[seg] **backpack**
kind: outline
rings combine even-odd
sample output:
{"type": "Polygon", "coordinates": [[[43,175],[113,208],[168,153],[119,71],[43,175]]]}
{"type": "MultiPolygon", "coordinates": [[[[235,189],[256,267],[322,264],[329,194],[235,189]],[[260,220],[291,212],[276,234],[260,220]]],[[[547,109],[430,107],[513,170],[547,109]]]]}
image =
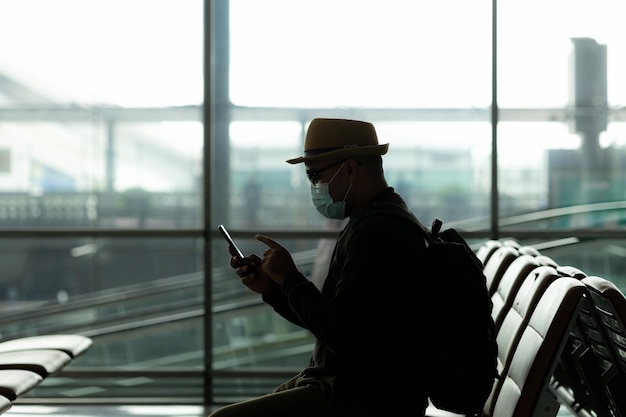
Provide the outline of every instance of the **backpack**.
{"type": "Polygon", "coordinates": [[[428,309],[434,312],[430,330],[433,356],[426,380],[430,400],[437,408],[469,416],[480,415],[498,376],[497,365],[497,347],[494,321],[491,314],[493,305],[488,293],[482,264],[457,230],[452,228],[441,231],[442,221],[436,218],[433,222],[430,232],[416,220],[421,236],[427,241],[427,257],[428,281],[426,285],[430,295],[427,299],[430,304],[428,309]]]}
{"type": "Polygon", "coordinates": [[[417,237],[426,241],[426,260],[419,262],[426,268],[423,285],[427,310],[433,313],[426,322],[426,331],[429,345],[426,374],[423,379],[431,403],[439,409],[467,416],[477,416],[483,414],[483,408],[499,375],[497,369],[497,348],[495,325],[492,315],[493,304],[488,291],[482,263],[457,230],[451,228],[441,231],[442,221],[435,217],[430,231],[407,209],[391,202],[376,202],[367,207],[367,212],[395,216],[411,223],[417,230],[417,237]]]}

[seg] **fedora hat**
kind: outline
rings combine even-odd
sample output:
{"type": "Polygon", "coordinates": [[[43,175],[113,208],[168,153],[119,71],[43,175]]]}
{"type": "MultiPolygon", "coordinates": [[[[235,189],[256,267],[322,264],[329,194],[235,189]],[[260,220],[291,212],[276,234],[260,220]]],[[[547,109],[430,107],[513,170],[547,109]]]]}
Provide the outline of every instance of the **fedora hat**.
{"type": "Polygon", "coordinates": [[[382,155],[387,152],[389,144],[379,144],[375,128],[372,123],[361,121],[344,119],[314,118],[308,128],[305,140],[303,156],[287,160],[287,163],[294,164],[325,159],[336,159],[366,156],[382,155]]]}

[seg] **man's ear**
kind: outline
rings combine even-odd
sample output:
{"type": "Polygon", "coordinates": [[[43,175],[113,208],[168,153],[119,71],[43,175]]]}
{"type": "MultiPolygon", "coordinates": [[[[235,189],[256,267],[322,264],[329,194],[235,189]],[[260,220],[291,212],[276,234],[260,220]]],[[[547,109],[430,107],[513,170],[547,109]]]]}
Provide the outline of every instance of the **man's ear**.
{"type": "Polygon", "coordinates": [[[352,176],[352,175],[357,173],[359,168],[359,162],[353,159],[349,159],[347,160],[346,161],[346,165],[348,174],[352,176]]]}
{"type": "Polygon", "coordinates": [[[352,173],[354,170],[353,164],[353,160],[351,159],[347,159],[345,163],[346,165],[346,169],[348,173],[348,174],[352,174],[352,173]]]}

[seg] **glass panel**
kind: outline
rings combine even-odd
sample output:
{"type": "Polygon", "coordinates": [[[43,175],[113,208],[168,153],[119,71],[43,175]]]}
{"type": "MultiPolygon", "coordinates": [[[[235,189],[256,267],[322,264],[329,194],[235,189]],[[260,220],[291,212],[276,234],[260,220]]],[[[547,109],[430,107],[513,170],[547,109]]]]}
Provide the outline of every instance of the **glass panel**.
{"type": "Polygon", "coordinates": [[[313,117],[341,117],[367,120],[375,123],[381,143],[391,143],[389,154],[384,157],[388,183],[402,193],[418,216],[429,223],[436,214],[447,222],[479,217],[486,218],[489,210],[490,152],[489,106],[491,99],[491,47],[490,1],[468,3],[461,1],[446,4],[397,1],[386,2],[382,15],[380,1],[317,2],[307,9],[307,20],[300,19],[302,5],[283,0],[258,1],[236,0],[230,3],[230,98],[234,104],[247,107],[246,113],[232,121],[216,120],[229,126],[230,144],[224,153],[216,153],[216,166],[220,167],[223,160],[230,161],[216,175],[230,179],[230,206],[214,209],[216,223],[227,222],[233,228],[328,229],[338,226],[322,218],[312,206],[303,166],[286,164],[285,160],[301,154],[307,124],[313,117]],[[272,112],[272,107],[280,107],[280,113],[272,112]],[[350,22],[348,33],[345,22],[350,22]]]}
{"type": "MultiPolygon", "coordinates": [[[[214,369],[257,367],[298,367],[308,362],[313,347],[313,338],[309,332],[286,321],[261,300],[260,296],[242,285],[238,277],[228,264],[230,256],[224,240],[218,240],[215,245],[213,284],[213,341],[214,369]]],[[[324,244],[318,240],[302,239],[278,239],[292,254],[300,270],[305,274],[322,282],[328,265],[328,256],[334,245],[334,241],[330,240],[324,244]]],[[[234,238],[245,254],[256,253],[261,255],[265,246],[251,237],[255,234],[251,232],[248,237],[234,238]]]]}
{"type": "Polygon", "coordinates": [[[626,30],[620,17],[626,10],[620,2],[604,1],[593,3],[564,1],[520,3],[506,2],[499,4],[499,75],[499,103],[502,111],[498,134],[499,151],[500,224],[505,228],[612,228],[626,224],[625,194],[626,128],[623,109],[626,99],[623,76],[626,65],[622,52],[626,46],[626,30]],[[533,31],[525,30],[529,21],[533,22],[533,31]],[[534,13],[541,6],[541,16],[534,13]]]}
{"type": "Polygon", "coordinates": [[[93,120],[89,123],[66,123],[60,120],[55,122],[4,123],[0,125],[0,224],[4,227],[59,227],[149,228],[198,227],[202,220],[201,164],[202,154],[202,124],[198,122],[119,123],[115,128],[101,120],[93,120]],[[107,139],[109,133],[115,135],[107,139]]]}
{"type": "MultiPolygon", "coordinates": [[[[620,288],[622,292],[626,292],[626,238],[580,238],[572,236],[570,237],[549,239],[541,238],[511,239],[523,246],[529,246],[539,251],[540,255],[546,256],[559,266],[576,268],[586,275],[600,276],[613,282],[620,288]]],[[[482,239],[478,242],[478,246],[486,240],[482,239]]],[[[504,241],[510,239],[505,237],[499,240],[504,241]]],[[[474,249],[479,248],[473,244],[474,249]]]]}
{"type": "MultiPolygon", "coordinates": [[[[393,122],[383,120],[375,122],[380,142],[390,144],[389,151],[384,157],[386,179],[406,200],[415,213],[427,223],[437,216],[447,222],[481,218],[486,226],[489,209],[490,181],[490,124],[481,121],[448,123],[432,122],[393,122]]],[[[309,185],[303,165],[290,165],[284,161],[302,153],[302,127],[292,122],[234,122],[231,126],[231,209],[228,214],[233,228],[277,227],[283,228],[332,227],[340,224],[325,219],[317,213],[310,200],[309,185]]]]}
{"type": "Polygon", "coordinates": [[[577,268],[588,275],[600,276],[615,283],[621,291],[626,293],[626,239],[619,239],[590,239],[570,241],[568,244],[558,245],[542,250],[542,254],[549,256],[553,259],[560,265],[569,265],[577,268]]]}
{"type": "MultiPolygon", "coordinates": [[[[3,266],[3,290],[0,301],[2,341],[26,336],[48,334],[80,333],[91,337],[94,343],[90,349],[71,363],[71,370],[101,369],[107,372],[145,371],[149,374],[161,368],[184,370],[192,369],[201,370],[204,365],[204,285],[202,241],[194,239],[169,238],[39,239],[0,240],[0,262],[3,266]]],[[[135,396],[157,389],[161,375],[135,383],[135,396]]],[[[93,385],[99,389],[82,393],[88,396],[97,393],[108,395],[119,394],[105,379],[93,385]]],[[[41,395],[58,395],[58,389],[78,383],[72,379],[57,382],[52,392],[42,391],[41,395]]]]}
{"type": "Polygon", "coordinates": [[[2,319],[7,325],[3,326],[2,339],[11,338],[30,333],[41,333],[50,332],[58,328],[70,329],[75,325],[86,329],[93,325],[111,321],[113,316],[128,319],[148,306],[159,305],[164,309],[164,300],[182,300],[200,306],[202,299],[202,242],[195,239],[169,238],[104,238],[100,239],[82,238],[24,238],[10,241],[0,239],[0,262],[3,267],[0,307],[3,311],[2,319]],[[54,312],[55,316],[40,311],[45,307],[54,312]]]}
{"type": "Polygon", "coordinates": [[[400,0],[382,1],[376,0],[318,0],[306,3],[283,0],[232,0],[230,4],[230,54],[231,100],[235,105],[258,107],[334,108],[339,107],[392,108],[484,108],[490,104],[491,26],[490,1],[473,1],[419,2],[400,0]]]}
{"type": "Polygon", "coordinates": [[[0,253],[1,274],[0,303],[3,340],[27,335],[51,333],[83,333],[95,339],[92,348],[70,365],[79,376],[46,380],[35,395],[69,398],[96,396],[108,397],[179,396],[203,402],[205,337],[204,304],[204,240],[197,238],[203,225],[203,94],[204,2],[200,0],[93,0],[20,0],[0,2],[0,39],[6,40],[0,52],[0,253]],[[167,367],[177,371],[169,386],[162,380],[167,367]],[[142,234],[147,229],[168,229],[170,233],[142,234]],[[146,375],[163,371],[152,379],[146,375]],[[98,379],[98,371],[108,376],[98,379]]]}
{"type": "Polygon", "coordinates": [[[6,88],[0,90],[0,98],[3,103],[17,106],[21,109],[36,106],[51,108],[62,106],[84,110],[99,106],[132,107],[163,107],[201,104],[203,91],[202,55],[203,41],[203,2],[199,0],[186,0],[182,2],[174,0],[106,0],[85,2],[80,0],[16,0],[3,2],[0,6],[0,38],[7,40],[0,53],[2,82],[6,88]]]}
{"type": "Polygon", "coordinates": [[[3,108],[0,129],[0,225],[4,227],[63,227],[148,228],[199,227],[203,218],[201,176],[203,128],[201,123],[203,34],[202,1],[94,1],[87,3],[74,0],[26,0],[1,3],[0,8],[0,39],[11,39],[0,52],[0,102],[3,108]]]}

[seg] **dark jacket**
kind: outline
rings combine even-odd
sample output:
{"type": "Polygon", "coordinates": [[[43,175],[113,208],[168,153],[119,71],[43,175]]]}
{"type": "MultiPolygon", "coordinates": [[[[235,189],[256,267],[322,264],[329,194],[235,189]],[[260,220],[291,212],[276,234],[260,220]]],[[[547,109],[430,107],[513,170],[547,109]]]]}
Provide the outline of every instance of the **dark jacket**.
{"type": "Polygon", "coordinates": [[[300,273],[287,277],[283,283],[282,292],[264,300],[285,318],[311,332],[317,338],[310,365],[305,372],[309,375],[335,375],[335,397],[356,401],[371,409],[395,404],[405,405],[397,409],[407,411],[407,406],[416,411],[409,415],[421,415],[426,402],[422,379],[425,355],[421,352],[426,341],[420,323],[429,317],[420,300],[426,296],[420,289],[420,264],[426,245],[408,219],[411,215],[404,201],[391,187],[382,192],[367,206],[352,216],[340,234],[334,250],[328,273],[321,292],[300,273]],[[387,204],[399,205],[407,215],[407,220],[390,213],[387,204]]]}

